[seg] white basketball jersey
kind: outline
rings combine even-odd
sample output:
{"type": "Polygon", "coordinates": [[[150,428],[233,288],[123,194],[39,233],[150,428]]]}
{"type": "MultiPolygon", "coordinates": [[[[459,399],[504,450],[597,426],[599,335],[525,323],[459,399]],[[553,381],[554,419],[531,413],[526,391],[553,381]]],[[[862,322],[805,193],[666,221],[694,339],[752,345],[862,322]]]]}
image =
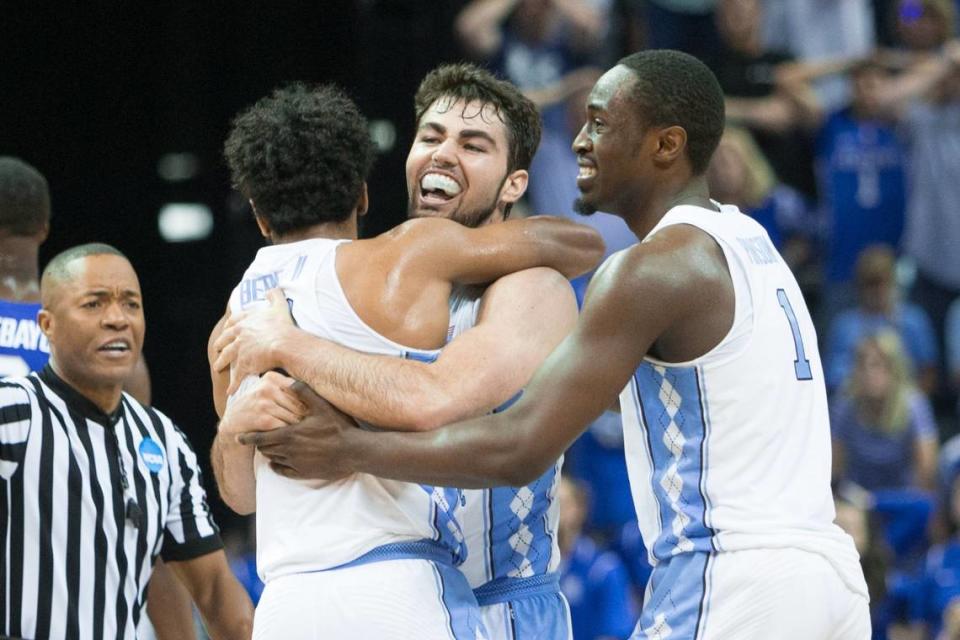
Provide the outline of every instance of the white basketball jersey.
{"type": "Polygon", "coordinates": [[[736,302],[733,325],[727,336],[706,355],[686,363],[667,363],[646,357],[620,395],[628,471],[642,535],[653,565],[682,553],[730,551],[761,548],[794,547],[824,555],[853,590],[866,594],[866,588],[852,539],[833,523],[835,514],[830,487],[831,455],[827,402],[815,331],[797,282],[760,225],[731,206],[722,206],[720,212],[693,206],[679,206],[670,210],[646,238],[671,225],[688,224],[709,233],[722,249],[733,281],[736,302]]]}
{"type": "MultiPolygon", "coordinates": [[[[458,507],[459,493],[452,490],[382,479],[366,474],[355,474],[339,481],[293,480],[274,473],[259,452],[255,458],[257,502],[257,566],[264,582],[282,575],[326,569],[342,565],[383,544],[430,539],[440,542],[459,558],[463,539],[453,512],[458,507]]],[[[262,248],[229,299],[232,314],[263,304],[267,290],[280,287],[288,300],[293,318],[301,329],[351,348],[370,353],[432,361],[438,353],[411,350],[378,334],[363,322],[348,303],[335,271],[336,249],[344,240],[312,239],[262,248]]],[[[251,375],[238,393],[244,392],[256,378],[251,375]]]]}
{"type": "MultiPolygon", "coordinates": [[[[533,577],[556,571],[561,560],[557,539],[559,504],[556,497],[562,463],[562,456],[546,473],[525,487],[500,487],[478,490],[463,490],[465,505],[457,515],[462,526],[468,550],[467,559],[460,568],[472,588],[476,589],[495,580],[533,577]]],[[[476,287],[456,287],[450,296],[449,341],[475,326],[483,291],[476,287]]],[[[519,394],[499,409],[503,411],[519,394]]]]}

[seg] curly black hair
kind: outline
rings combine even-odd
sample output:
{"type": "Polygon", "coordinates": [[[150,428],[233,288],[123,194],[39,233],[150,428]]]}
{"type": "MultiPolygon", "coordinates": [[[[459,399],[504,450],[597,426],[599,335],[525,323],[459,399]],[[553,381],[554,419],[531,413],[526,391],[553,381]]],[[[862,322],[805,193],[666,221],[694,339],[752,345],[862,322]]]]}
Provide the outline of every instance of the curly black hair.
{"type": "Polygon", "coordinates": [[[374,147],[368,131],[367,122],[355,104],[343,91],[332,85],[309,87],[300,82],[276,90],[236,116],[225,144],[224,151],[235,187],[255,204],[257,214],[267,222],[274,233],[282,234],[325,222],[341,222],[347,219],[357,203],[373,163],[374,147]]]}
{"type": "Polygon", "coordinates": [[[31,236],[41,231],[50,220],[50,195],[47,181],[39,171],[20,159],[3,155],[0,159],[0,230],[15,236],[31,236]]]}
{"type": "Polygon", "coordinates": [[[700,175],[705,171],[723,133],[725,121],[725,110],[723,93],[715,76],[706,65],[691,55],[673,50],[647,50],[624,57],[617,63],[630,69],[637,78],[631,96],[638,109],[639,118],[645,127],[678,125],[687,132],[687,154],[694,175],[700,175]]]}
{"type": "Polygon", "coordinates": [[[506,125],[509,148],[507,172],[511,172],[517,169],[528,169],[539,144],[541,135],[540,117],[535,105],[512,84],[473,64],[459,63],[440,66],[429,73],[420,84],[414,100],[416,121],[418,122],[434,102],[441,98],[449,98],[466,103],[477,101],[483,105],[490,105],[495,108],[498,116],[506,125]]]}

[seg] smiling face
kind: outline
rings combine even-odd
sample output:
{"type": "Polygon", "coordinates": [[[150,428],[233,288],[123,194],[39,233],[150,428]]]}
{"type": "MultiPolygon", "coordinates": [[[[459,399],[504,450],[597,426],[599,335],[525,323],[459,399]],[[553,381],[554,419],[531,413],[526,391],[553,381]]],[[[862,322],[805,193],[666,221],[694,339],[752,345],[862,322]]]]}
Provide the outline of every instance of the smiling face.
{"type": "Polygon", "coordinates": [[[575,204],[576,210],[585,216],[599,211],[605,211],[623,216],[632,204],[636,195],[645,191],[651,179],[653,166],[644,159],[649,156],[650,137],[643,131],[636,108],[629,96],[636,79],[632,72],[621,64],[602,75],[588,97],[586,108],[586,122],[573,142],[573,149],[577,157],[579,169],[577,186],[581,194],[575,204]]]}
{"type": "Polygon", "coordinates": [[[504,207],[517,201],[526,189],[527,172],[519,169],[508,174],[509,145],[505,125],[492,105],[441,98],[433,103],[420,119],[416,136],[407,158],[406,173],[409,202],[408,217],[444,217],[472,227],[503,219],[504,207]]]}
{"type": "Polygon", "coordinates": [[[52,366],[63,379],[96,403],[105,393],[118,395],[123,383],[130,375],[140,356],[145,328],[139,283],[133,268],[125,258],[116,255],[100,254],[75,259],[66,266],[66,274],[44,284],[44,306],[38,317],[41,328],[50,342],[52,366]]]}

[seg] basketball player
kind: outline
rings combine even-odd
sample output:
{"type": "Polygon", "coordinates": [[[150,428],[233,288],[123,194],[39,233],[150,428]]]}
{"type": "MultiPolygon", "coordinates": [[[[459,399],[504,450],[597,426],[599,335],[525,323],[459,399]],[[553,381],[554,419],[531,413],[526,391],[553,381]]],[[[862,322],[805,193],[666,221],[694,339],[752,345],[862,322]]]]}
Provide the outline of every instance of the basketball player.
{"type": "Polygon", "coordinates": [[[684,53],[660,50],[629,55],[597,81],[587,101],[586,122],[573,144],[580,164],[578,209],[585,214],[601,209],[621,216],[642,242],[611,257],[593,279],[576,329],[549,357],[519,400],[505,412],[418,434],[372,433],[351,427],[304,387],[297,392],[315,415],[290,428],[240,436],[289,470],[308,469],[311,477],[361,472],[410,481],[469,487],[524,484],[547,469],[580,432],[619,396],[632,489],[642,531],[654,569],[634,638],[865,639],[871,637],[866,588],[852,541],[833,524],[826,396],[814,329],[797,284],[760,225],[735,209],[710,201],[703,173],[724,129],[723,95],[707,67],[684,53]]]}
{"type": "MultiPolygon", "coordinates": [[[[307,334],[290,323],[285,298],[277,296],[274,310],[253,313],[225,333],[219,344],[225,349],[220,366],[234,356],[244,373],[279,368],[304,381],[349,413],[368,422],[422,430],[483,413],[511,399],[576,322],[576,307],[570,286],[556,273],[542,268],[504,276],[489,288],[459,287],[450,300],[450,340],[435,363],[429,364],[363,354],[307,334]]],[[[442,65],[424,78],[414,100],[418,131],[407,158],[409,217],[445,217],[470,227],[504,221],[510,208],[493,199],[477,210],[463,205],[464,199],[497,187],[514,168],[527,169],[539,141],[539,116],[533,104],[510,84],[471,64],[442,65]],[[484,126],[479,109],[460,108],[477,96],[509,115],[492,123],[504,131],[515,159],[476,155],[460,135],[484,126]],[[463,181],[463,189],[456,200],[438,202],[423,193],[423,175],[438,167],[450,172],[472,171],[479,163],[494,163],[499,169],[463,181]]],[[[465,533],[468,555],[461,568],[478,598],[487,632],[494,638],[564,640],[570,637],[569,608],[558,588],[557,502],[560,461],[528,485],[465,492],[465,504],[458,517],[465,533]]],[[[274,389],[260,388],[267,408],[274,389]]],[[[258,415],[270,419],[269,409],[258,415]]],[[[258,413],[248,412],[251,422],[258,413]]]]}
{"type": "MultiPolygon", "coordinates": [[[[329,87],[311,91],[296,86],[277,92],[237,118],[227,143],[227,158],[240,190],[250,198],[261,230],[274,244],[260,251],[231,298],[231,314],[257,305],[271,288],[281,288],[300,328],[364,351],[424,361],[436,359],[449,334],[447,304],[453,283],[485,283],[512,272],[540,265],[555,267],[568,276],[589,269],[599,258],[603,245],[595,231],[556,219],[531,219],[470,228],[438,217],[413,220],[382,236],[356,242],[356,219],[367,207],[364,179],[373,155],[363,119],[349,100],[329,87]]],[[[473,638],[482,631],[474,596],[454,565],[463,555],[464,539],[455,513],[462,498],[457,490],[385,481],[362,475],[334,483],[296,482],[286,479],[232,440],[247,413],[256,415],[256,396],[240,394],[222,420],[213,458],[226,501],[239,511],[257,510],[259,568],[267,584],[257,613],[255,637],[320,637],[473,638]],[[308,601],[311,615],[302,615],[308,601]]],[[[435,109],[422,140],[427,147],[455,126],[442,118],[472,117],[471,128],[459,127],[453,142],[439,143],[441,157],[461,148],[470,161],[424,165],[418,172],[420,199],[428,206],[457,205],[466,216],[486,215],[490,201],[500,214],[524,193],[527,170],[509,165],[511,142],[503,121],[516,115],[508,106],[479,99],[481,95],[463,100],[448,99],[435,109]]],[[[276,389],[280,374],[270,373],[252,385],[276,389]]],[[[215,394],[222,395],[224,377],[215,373],[215,394]]],[[[295,416],[299,407],[288,399],[284,409],[295,416]]]]}
{"type": "MultiPolygon", "coordinates": [[[[49,359],[49,345],[37,322],[37,315],[41,308],[38,250],[49,234],[50,198],[47,180],[37,169],[16,157],[0,156],[0,376],[23,376],[42,369],[49,359]]],[[[152,574],[148,602],[148,611],[159,639],[189,640],[194,637],[192,612],[189,595],[159,559],[152,574]]],[[[123,388],[143,404],[150,405],[150,378],[144,359],[140,357],[123,388]]]]}

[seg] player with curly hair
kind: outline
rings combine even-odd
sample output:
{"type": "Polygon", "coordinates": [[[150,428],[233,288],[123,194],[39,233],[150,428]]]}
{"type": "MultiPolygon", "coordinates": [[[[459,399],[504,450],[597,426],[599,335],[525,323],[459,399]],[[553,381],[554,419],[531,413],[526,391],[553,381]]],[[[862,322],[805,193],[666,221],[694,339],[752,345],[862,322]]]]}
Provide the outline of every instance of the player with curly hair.
{"type": "MultiPolygon", "coordinates": [[[[553,267],[568,276],[590,269],[601,258],[602,242],[592,229],[558,219],[528,219],[470,228],[443,217],[423,216],[373,239],[357,240],[357,218],[368,210],[366,179],[374,152],[364,119],[350,99],[335,87],[294,85],[274,92],[237,117],[224,148],[236,186],[250,200],[258,226],[272,245],[260,250],[231,296],[228,316],[261,306],[265,300],[280,300],[303,331],[361,351],[413,361],[436,360],[448,337],[448,302],[453,286],[486,283],[513,272],[539,266],[553,267]]],[[[327,482],[292,480],[289,468],[236,441],[239,430],[269,430],[297,421],[306,409],[289,388],[292,380],[276,372],[229,381],[229,371],[213,365],[212,374],[218,411],[223,415],[213,449],[214,468],[224,500],[239,513],[257,512],[258,570],[267,584],[256,614],[254,638],[483,638],[477,601],[457,566],[465,557],[465,542],[458,516],[462,496],[458,490],[385,480],[362,474],[327,482]]],[[[493,194],[498,211],[518,200],[526,186],[526,171],[520,168],[503,177],[510,142],[496,112],[485,105],[467,140],[455,145],[479,148],[467,173],[459,174],[442,160],[455,144],[438,144],[439,161],[419,179],[424,207],[463,205],[467,211],[493,194]],[[472,188],[451,192],[469,180],[472,188]]],[[[218,357],[217,341],[228,322],[222,320],[211,336],[211,363],[218,357]]],[[[417,426],[385,422],[384,426],[413,430],[417,426]]]]}

